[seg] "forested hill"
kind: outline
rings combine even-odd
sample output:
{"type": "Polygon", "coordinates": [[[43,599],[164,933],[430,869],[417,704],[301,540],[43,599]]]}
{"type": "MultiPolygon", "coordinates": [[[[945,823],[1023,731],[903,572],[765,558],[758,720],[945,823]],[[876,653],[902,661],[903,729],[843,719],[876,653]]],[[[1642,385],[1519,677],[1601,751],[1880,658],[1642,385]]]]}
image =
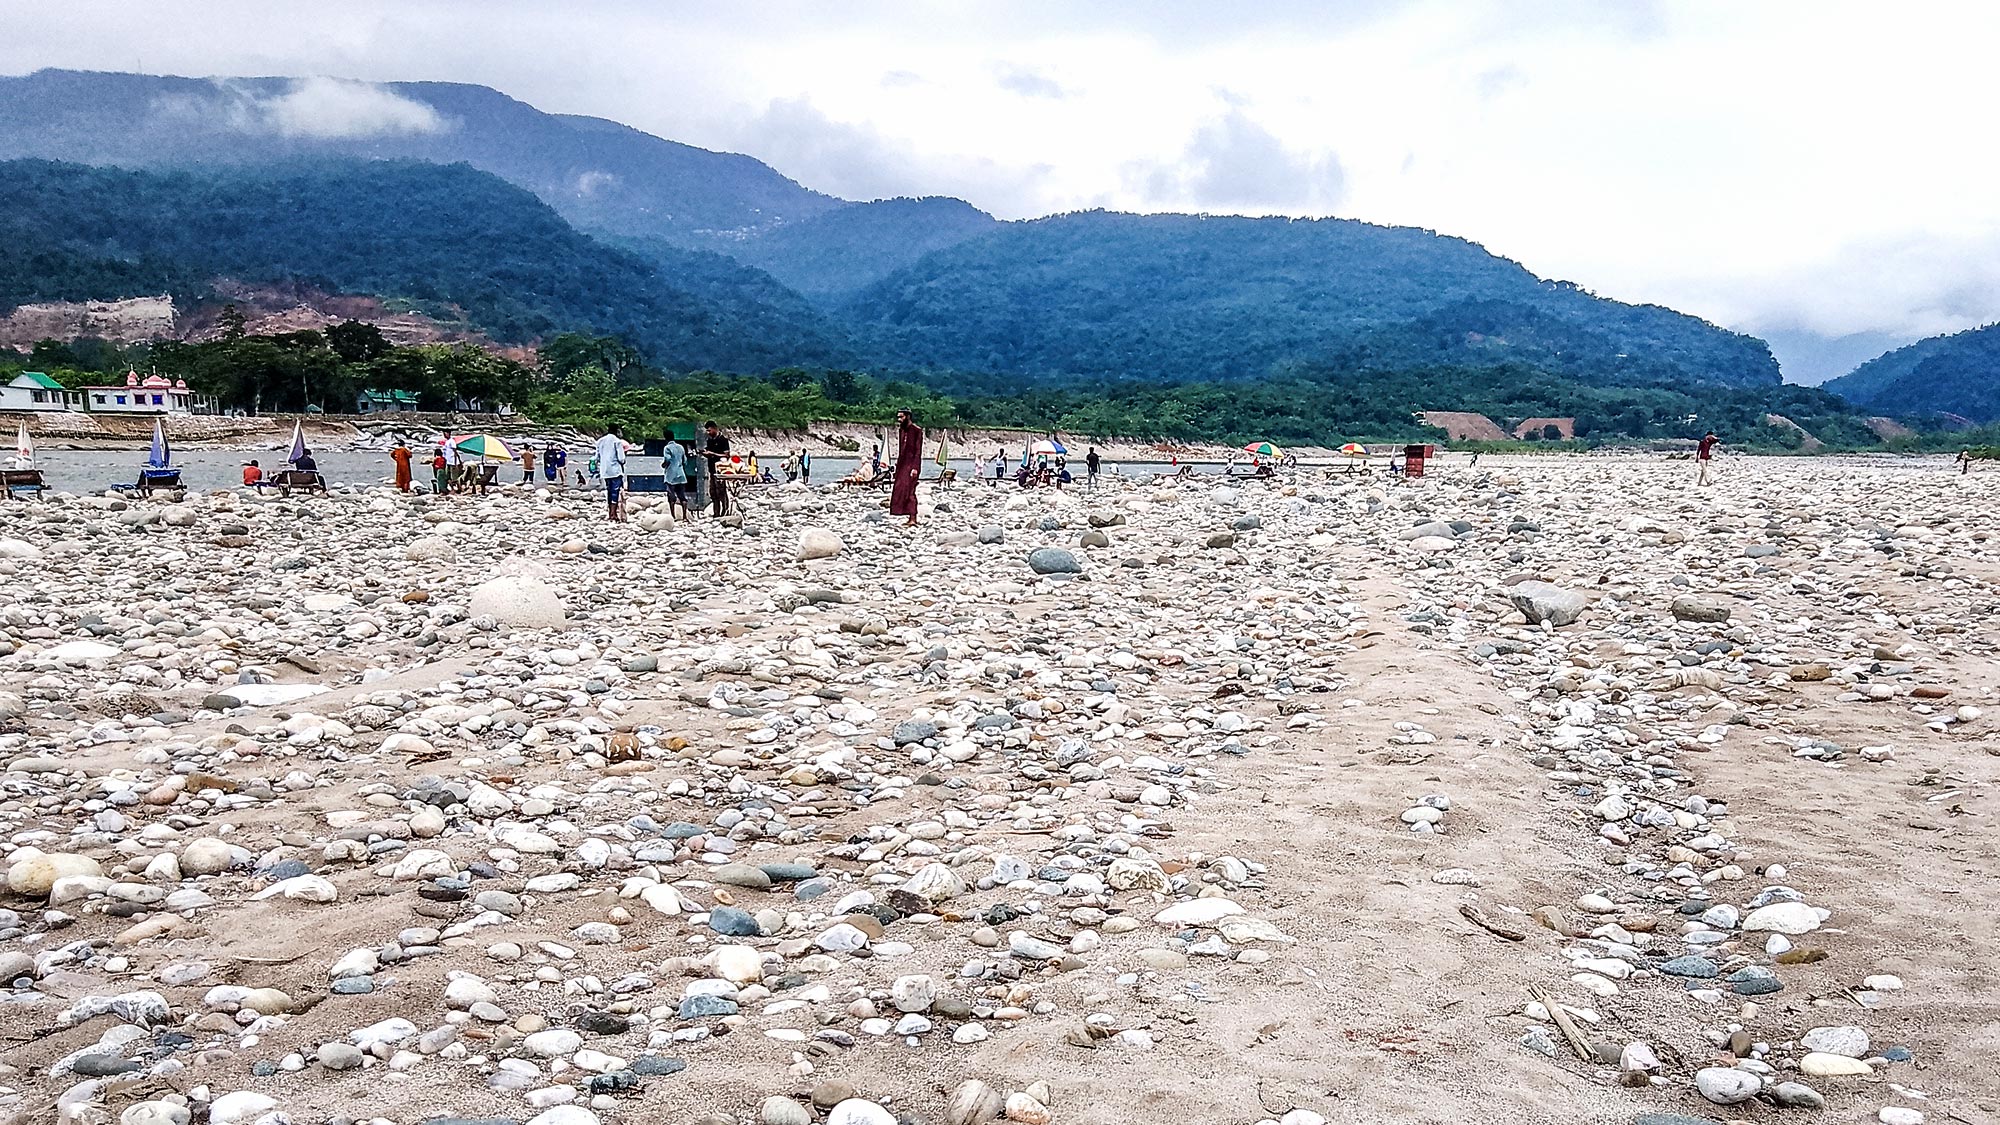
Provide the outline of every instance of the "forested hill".
{"type": "Polygon", "coordinates": [[[809,218],[844,202],[802,186],[749,156],[697,149],[604,119],[547,113],[485,86],[443,82],[365,83],[329,78],[190,78],[50,69],[19,77],[0,76],[0,158],[38,158],[135,167],[218,167],[268,165],[303,159],[385,159],[469,164],[531,191],[580,227],[622,235],[664,238],[682,245],[705,245],[719,232],[745,232],[809,218]]]}
{"type": "Polygon", "coordinates": [[[1825,383],[1823,388],[1871,410],[1902,416],[1953,414],[1981,424],[2000,421],[2000,323],[1970,330],[1921,340],[1859,365],[1853,372],[1825,383]]]}
{"type": "Polygon", "coordinates": [[[810,298],[822,301],[841,300],[921,260],[926,255],[990,233],[1002,226],[997,219],[960,200],[945,196],[848,204],[799,222],[772,227],[755,236],[717,244],[718,249],[763,270],[810,298]]]}
{"type": "Polygon", "coordinates": [[[400,300],[449,320],[465,319],[497,340],[523,343],[566,330],[586,330],[625,338],[667,367],[759,371],[787,364],[849,361],[842,330],[766,275],[713,254],[665,250],[649,261],[581,235],[531,194],[470,167],[377,161],[215,172],[133,171],[36,161],[0,162],[0,313],[28,300],[108,298],[167,291],[189,301],[202,299],[218,277],[248,282],[305,282],[337,292],[366,293],[400,300]]]}
{"type": "Polygon", "coordinates": [[[843,308],[861,338],[895,362],[941,370],[1005,373],[1040,379],[1130,377],[1167,381],[1232,379],[1280,374],[1292,364],[1337,358],[1356,369],[1395,369],[1423,363],[1523,364],[1594,380],[1771,385],[1781,381],[1777,364],[1763,342],[1661,307],[1625,305],[1534,274],[1463,239],[1339,219],[1303,220],[1087,212],[1003,225],[994,232],[936,252],[858,293],[843,308]]]}

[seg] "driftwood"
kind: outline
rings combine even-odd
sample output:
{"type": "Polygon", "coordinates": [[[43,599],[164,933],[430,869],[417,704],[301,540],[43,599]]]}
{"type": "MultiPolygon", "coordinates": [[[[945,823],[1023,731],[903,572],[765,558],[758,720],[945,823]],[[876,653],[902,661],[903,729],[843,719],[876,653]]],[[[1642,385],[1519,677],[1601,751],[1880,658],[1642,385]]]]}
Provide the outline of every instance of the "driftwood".
{"type": "Polygon", "coordinates": [[[1528,986],[1530,997],[1542,1005],[1578,1057],[1586,1062],[1593,1061],[1589,1045],[1569,1015],[1546,989],[1540,986],[1528,986]]]}

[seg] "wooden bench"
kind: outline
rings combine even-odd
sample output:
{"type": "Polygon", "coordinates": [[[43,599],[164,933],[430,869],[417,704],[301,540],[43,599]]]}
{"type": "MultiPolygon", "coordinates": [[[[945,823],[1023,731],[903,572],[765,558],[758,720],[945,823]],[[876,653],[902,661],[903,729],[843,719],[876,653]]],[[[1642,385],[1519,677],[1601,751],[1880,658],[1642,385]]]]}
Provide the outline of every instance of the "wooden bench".
{"type": "Polygon", "coordinates": [[[8,498],[12,498],[16,492],[32,491],[39,498],[46,488],[43,472],[38,469],[0,469],[0,488],[8,498]]]}

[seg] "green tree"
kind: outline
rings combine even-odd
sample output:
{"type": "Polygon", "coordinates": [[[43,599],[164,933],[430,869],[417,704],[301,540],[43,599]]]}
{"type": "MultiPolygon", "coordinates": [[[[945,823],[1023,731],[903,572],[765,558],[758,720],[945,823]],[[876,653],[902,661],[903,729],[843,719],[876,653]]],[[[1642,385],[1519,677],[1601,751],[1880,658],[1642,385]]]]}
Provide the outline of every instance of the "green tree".
{"type": "Polygon", "coordinates": [[[853,372],[845,370],[830,370],[821,375],[821,386],[825,397],[835,402],[850,404],[861,401],[863,388],[859,379],[853,372]]]}
{"type": "Polygon", "coordinates": [[[586,402],[601,402],[612,399],[617,394],[617,386],[614,377],[603,368],[592,364],[572,372],[567,389],[568,394],[574,398],[586,402]]]}
{"type": "Polygon", "coordinates": [[[808,370],[798,367],[781,367],[771,372],[769,380],[774,387],[781,391],[793,391],[814,384],[813,376],[808,370]]]}
{"type": "Polygon", "coordinates": [[[67,343],[50,338],[46,338],[35,342],[29,357],[29,363],[37,370],[47,371],[57,368],[72,368],[78,366],[77,358],[73,349],[67,343]]]}
{"type": "Polygon", "coordinates": [[[550,374],[560,381],[569,379],[587,367],[595,367],[608,374],[615,384],[621,381],[626,369],[640,366],[641,358],[637,350],[616,337],[567,332],[555,336],[541,347],[540,354],[550,374]]]}
{"type": "Polygon", "coordinates": [[[345,363],[367,363],[388,353],[391,346],[379,327],[349,319],[327,329],[325,334],[328,345],[345,363]]]}

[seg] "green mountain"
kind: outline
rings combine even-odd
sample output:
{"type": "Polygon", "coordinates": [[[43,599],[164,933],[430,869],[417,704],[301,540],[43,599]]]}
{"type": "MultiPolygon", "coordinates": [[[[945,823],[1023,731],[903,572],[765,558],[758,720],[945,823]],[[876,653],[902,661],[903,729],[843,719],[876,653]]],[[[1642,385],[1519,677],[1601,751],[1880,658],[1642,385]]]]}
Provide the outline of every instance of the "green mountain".
{"type": "Polygon", "coordinates": [[[484,86],[436,82],[364,83],[325,78],[191,78],[45,69],[22,77],[0,77],[0,159],[38,158],[130,167],[230,168],[309,160],[377,159],[469,164],[531,191],[579,227],[623,235],[663,238],[686,246],[704,244],[721,232],[747,232],[798,221],[840,206],[843,201],[807,189],[749,156],[700,150],[599,118],[549,114],[484,86]]]}
{"type": "Polygon", "coordinates": [[[815,301],[838,301],[914,264],[931,252],[947,249],[997,230],[1001,225],[995,218],[960,200],[943,196],[849,204],[798,222],[768,228],[745,238],[715,242],[715,249],[757,267],[815,301]]]}
{"type": "Polygon", "coordinates": [[[842,330],[767,276],[714,254],[675,250],[644,259],[581,235],[531,194],[468,166],[371,161],[210,171],[132,171],[35,161],[0,162],[0,311],[34,300],[107,298],[165,291],[192,302],[206,298],[216,278],[262,283],[306,282],[330,291],[375,294],[471,323],[502,342],[527,342],[573,328],[621,336],[673,367],[760,370],[791,363],[834,363],[850,358],[842,330]]]}
{"type": "Polygon", "coordinates": [[[1951,414],[1982,424],[2000,421],[2000,323],[1947,335],[1928,338],[1887,353],[1856,367],[1851,373],[1825,383],[1823,388],[1876,412],[1906,417],[1951,414]]]}
{"type": "Polygon", "coordinates": [[[1089,212],[1005,225],[988,235],[934,252],[849,298],[841,309],[874,351],[893,362],[936,371],[980,372],[1047,380],[1135,377],[1161,381],[1216,381],[1281,375],[1295,364],[1338,358],[1359,369],[1414,363],[1525,364],[1606,381],[1671,381],[1748,386],[1778,384],[1778,365],[1762,342],[1658,306],[1635,306],[1599,298],[1569,283],[1546,281],[1466,240],[1342,219],[1301,220],[1089,212]]]}

